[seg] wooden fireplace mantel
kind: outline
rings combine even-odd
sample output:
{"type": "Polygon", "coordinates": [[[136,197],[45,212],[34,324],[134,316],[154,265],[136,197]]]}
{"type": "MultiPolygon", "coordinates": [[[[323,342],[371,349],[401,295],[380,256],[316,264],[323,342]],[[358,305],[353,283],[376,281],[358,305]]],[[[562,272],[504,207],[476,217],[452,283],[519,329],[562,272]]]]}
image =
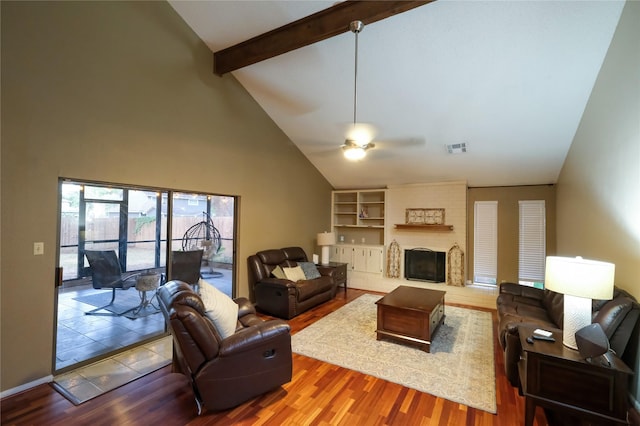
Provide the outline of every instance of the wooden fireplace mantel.
{"type": "Polygon", "coordinates": [[[453,225],[440,225],[418,224],[395,224],[395,229],[408,230],[436,231],[453,231],[453,225]]]}

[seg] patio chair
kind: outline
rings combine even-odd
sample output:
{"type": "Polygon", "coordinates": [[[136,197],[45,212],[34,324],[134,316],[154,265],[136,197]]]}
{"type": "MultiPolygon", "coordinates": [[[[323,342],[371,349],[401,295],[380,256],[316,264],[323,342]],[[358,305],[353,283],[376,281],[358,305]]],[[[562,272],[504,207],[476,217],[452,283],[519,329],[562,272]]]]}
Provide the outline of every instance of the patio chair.
{"type": "Polygon", "coordinates": [[[113,312],[99,312],[114,304],[116,293],[116,289],[126,290],[135,285],[138,273],[127,274],[123,275],[119,261],[114,250],[96,251],[86,250],[85,255],[89,263],[92,277],[92,284],[94,289],[112,289],[112,294],[111,301],[105,305],[84,313],[88,315],[121,316],[123,313],[118,314],[113,312]]]}
{"type": "Polygon", "coordinates": [[[193,250],[191,251],[172,251],[171,264],[171,274],[167,281],[178,280],[196,287],[201,277],[201,269],[203,253],[203,250],[193,250]]]}

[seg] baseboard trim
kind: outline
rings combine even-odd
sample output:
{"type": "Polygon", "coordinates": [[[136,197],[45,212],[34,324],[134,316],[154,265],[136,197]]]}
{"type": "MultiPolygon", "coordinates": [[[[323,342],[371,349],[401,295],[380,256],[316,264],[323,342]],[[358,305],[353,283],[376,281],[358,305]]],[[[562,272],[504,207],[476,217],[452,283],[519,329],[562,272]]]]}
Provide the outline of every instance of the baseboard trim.
{"type": "Polygon", "coordinates": [[[53,375],[49,375],[40,379],[30,382],[24,384],[17,387],[0,392],[0,399],[11,396],[18,393],[31,389],[42,384],[51,383],[53,380],[53,375]]]}

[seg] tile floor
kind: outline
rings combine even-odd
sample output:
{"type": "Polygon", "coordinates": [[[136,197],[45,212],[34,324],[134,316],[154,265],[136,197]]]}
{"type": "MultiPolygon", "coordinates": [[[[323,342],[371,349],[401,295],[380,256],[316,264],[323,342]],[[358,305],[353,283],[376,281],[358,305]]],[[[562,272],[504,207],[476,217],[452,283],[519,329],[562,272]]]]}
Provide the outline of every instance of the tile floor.
{"type": "Polygon", "coordinates": [[[159,339],[67,373],[54,377],[54,387],[74,404],[79,404],[118,387],[149,373],[170,364],[172,359],[172,336],[166,336],[159,339]]]}
{"type": "MultiPolygon", "coordinates": [[[[162,312],[133,320],[123,316],[100,316],[86,315],[85,312],[95,307],[75,300],[76,297],[105,291],[93,289],[90,285],[60,288],[58,298],[58,321],[55,371],[62,372],[67,368],[103,356],[141,342],[166,335],[164,319],[162,312]]],[[[224,275],[218,278],[205,278],[212,284],[227,294],[231,295],[232,277],[232,270],[215,269],[224,275]]],[[[127,292],[136,290],[130,288],[127,292]]]]}
{"type": "Polygon", "coordinates": [[[100,316],[86,315],[85,312],[95,307],[75,300],[76,297],[105,291],[83,286],[60,290],[58,301],[58,320],[56,358],[56,371],[60,371],[66,368],[127,347],[142,341],[161,336],[165,334],[165,327],[164,318],[161,312],[133,320],[123,316],[100,316]]]}
{"type": "MultiPolygon", "coordinates": [[[[100,316],[86,315],[85,312],[95,307],[75,300],[77,297],[104,291],[94,289],[89,285],[59,289],[58,297],[58,318],[56,359],[54,384],[59,391],[74,403],[80,403],[135,379],[164,366],[171,362],[172,354],[171,337],[167,335],[163,316],[161,312],[132,320],[123,316],[100,316]],[[69,371],[74,365],[78,365],[77,369],[69,371]],[[141,342],[146,342],[140,346],[133,346],[141,342]],[[87,365],[92,359],[96,362],[87,365]]],[[[223,273],[223,277],[205,278],[212,284],[228,295],[232,294],[232,270],[215,269],[223,273]]]]}

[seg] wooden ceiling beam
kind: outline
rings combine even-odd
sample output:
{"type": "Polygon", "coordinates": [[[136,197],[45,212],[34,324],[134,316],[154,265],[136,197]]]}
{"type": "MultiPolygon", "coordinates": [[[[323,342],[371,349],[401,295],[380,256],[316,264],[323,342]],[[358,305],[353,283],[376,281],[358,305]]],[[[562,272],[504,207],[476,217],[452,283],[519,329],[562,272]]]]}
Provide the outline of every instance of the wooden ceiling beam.
{"type": "Polygon", "coordinates": [[[241,68],[326,39],[348,31],[350,22],[357,20],[362,21],[366,25],[412,9],[434,1],[428,0],[375,1],[367,0],[348,0],[293,22],[230,47],[214,53],[214,74],[221,75],[241,68]]]}

